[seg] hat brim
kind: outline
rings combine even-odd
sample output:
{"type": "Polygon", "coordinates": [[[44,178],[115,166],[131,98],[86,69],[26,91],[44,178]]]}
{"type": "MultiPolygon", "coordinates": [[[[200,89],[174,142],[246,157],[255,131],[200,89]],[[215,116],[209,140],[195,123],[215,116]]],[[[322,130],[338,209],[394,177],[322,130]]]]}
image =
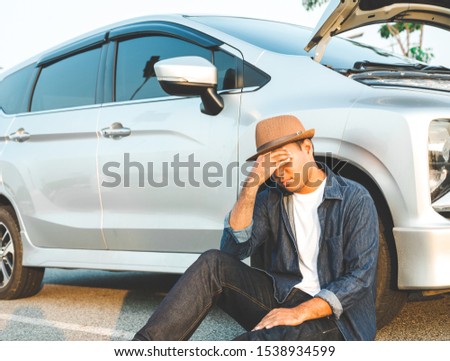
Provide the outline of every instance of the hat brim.
{"type": "Polygon", "coordinates": [[[295,142],[300,140],[305,139],[313,138],[315,133],[315,129],[310,129],[305,131],[300,134],[288,139],[284,139],[278,143],[276,142],[269,147],[262,149],[255,154],[246,160],[249,161],[255,161],[258,157],[259,155],[264,154],[281,147],[287,144],[295,142]]]}

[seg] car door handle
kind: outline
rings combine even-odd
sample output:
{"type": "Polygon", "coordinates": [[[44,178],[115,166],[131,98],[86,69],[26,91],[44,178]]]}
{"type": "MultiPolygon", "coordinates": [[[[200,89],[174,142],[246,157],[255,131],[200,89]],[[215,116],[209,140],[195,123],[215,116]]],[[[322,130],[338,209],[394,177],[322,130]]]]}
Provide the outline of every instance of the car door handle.
{"type": "Polygon", "coordinates": [[[131,129],[123,127],[124,126],[120,123],[116,122],[110,125],[110,127],[102,129],[102,135],[107,138],[115,139],[119,139],[123,137],[129,136],[131,133],[131,129]]]}
{"type": "Polygon", "coordinates": [[[24,142],[30,139],[30,134],[27,132],[22,128],[19,128],[15,133],[11,133],[8,137],[9,140],[21,143],[22,142],[24,142]]]}

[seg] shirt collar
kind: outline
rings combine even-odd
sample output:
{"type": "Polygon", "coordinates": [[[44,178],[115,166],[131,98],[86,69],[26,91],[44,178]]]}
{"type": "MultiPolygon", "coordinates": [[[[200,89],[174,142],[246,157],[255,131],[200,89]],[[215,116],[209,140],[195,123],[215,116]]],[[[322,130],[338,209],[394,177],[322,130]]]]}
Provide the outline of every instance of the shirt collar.
{"type": "Polygon", "coordinates": [[[335,199],[342,200],[343,198],[341,187],[345,187],[347,186],[343,178],[335,173],[326,165],[317,161],[318,167],[325,171],[327,177],[326,182],[324,193],[324,199],[335,199]]]}

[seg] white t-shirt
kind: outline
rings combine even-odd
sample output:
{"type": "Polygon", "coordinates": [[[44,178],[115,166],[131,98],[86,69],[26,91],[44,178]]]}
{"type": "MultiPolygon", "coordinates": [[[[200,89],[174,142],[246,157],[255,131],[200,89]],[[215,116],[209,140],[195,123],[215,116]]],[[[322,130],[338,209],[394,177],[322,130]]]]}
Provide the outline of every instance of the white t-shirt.
{"type": "Polygon", "coordinates": [[[317,210],[322,201],[326,182],[325,179],[320,186],[314,192],[307,194],[293,193],[294,215],[294,219],[295,229],[299,259],[300,270],[303,276],[302,281],[294,286],[314,297],[320,290],[320,286],[317,269],[317,261],[319,249],[320,225],[317,210]]]}

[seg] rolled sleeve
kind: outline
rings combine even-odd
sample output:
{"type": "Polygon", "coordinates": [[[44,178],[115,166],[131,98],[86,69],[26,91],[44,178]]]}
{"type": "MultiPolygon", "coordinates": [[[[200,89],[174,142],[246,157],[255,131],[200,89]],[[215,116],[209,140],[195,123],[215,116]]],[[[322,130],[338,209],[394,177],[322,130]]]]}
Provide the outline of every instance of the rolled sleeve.
{"type": "Polygon", "coordinates": [[[315,297],[321,298],[329,304],[336,319],[339,319],[343,312],[343,308],[341,303],[337,297],[334,293],[326,289],[322,289],[315,297]]]}
{"type": "Polygon", "coordinates": [[[247,241],[251,238],[253,226],[253,220],[252,222],[249,226],[245,228],[240,230],[236,230],[232,229],[229,223],[230,213],[232,212],[229,212],[226,216],[224,222],[224,229],[229,229],[229,230],[232,234],[235,240],[239,243],[243,243],[247,241]]]}

